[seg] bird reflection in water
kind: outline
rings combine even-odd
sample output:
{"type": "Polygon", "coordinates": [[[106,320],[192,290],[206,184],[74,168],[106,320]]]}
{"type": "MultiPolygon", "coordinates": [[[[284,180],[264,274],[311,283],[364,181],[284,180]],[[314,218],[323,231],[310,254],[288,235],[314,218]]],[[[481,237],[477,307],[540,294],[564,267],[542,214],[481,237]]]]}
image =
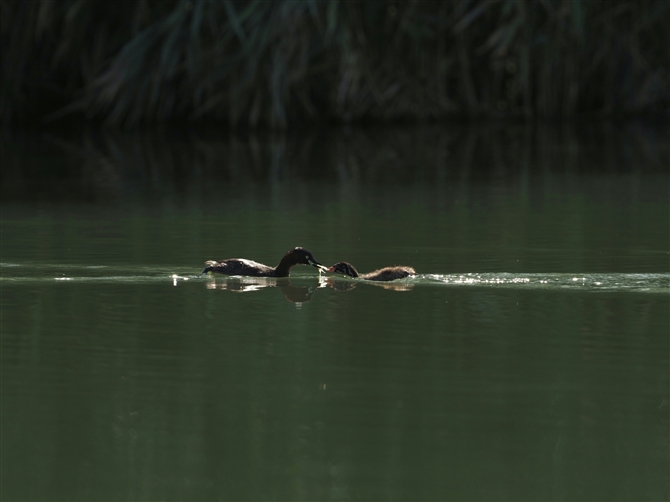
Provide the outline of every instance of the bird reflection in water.
{"type": "MultiPolygon", "coordinates": [[[[224,278],[220,277],[209,277],[206,284],[207,289],[225,290],[240,293],[258,291],[268,288],[276,287],[280,289],[286,300],[295,303],[298,308],[301,304],[311,300],[317,289],[328,287],[338,291],[351,291],[359,285],[355,280],[331,276],[319,276],[317,284],[305,285],[306,277],[297,280],[290,278],[280,278],[233,276],[224,278]]],[[[365,281],[365,284],[381,287],[388,290],[401,291],[410,291],[415,285],[407,283],[384,283],[365,281]]]]}
{"type": "Polygon", "coordinates": [[[409,291],[414,288],[414,284],[408,283],[385,283],[370,281],[366,281],[362,282],[355,279],[344,278],[333,276],[320,278],[321,281],[325,282],[327,286],[337,291],[349,291],[354,289],[361,284],[379,287],[389,290],[400,291],[409,291]]]}
{"type": "Polygon", "coordinates": [[[209,289],[213,289],[226,290],[240,293],[244,292],[257,291],[271,287],[278,287],[287,300],[294,303],[299,307],[301,304],[311,300],[316,289],[325,286],[319,285],[310,286],[299,284],[289,278],[274,278],[258,277],[234,276],[222,280],[219,278],[211,278],[205,286],[209,289]]]}

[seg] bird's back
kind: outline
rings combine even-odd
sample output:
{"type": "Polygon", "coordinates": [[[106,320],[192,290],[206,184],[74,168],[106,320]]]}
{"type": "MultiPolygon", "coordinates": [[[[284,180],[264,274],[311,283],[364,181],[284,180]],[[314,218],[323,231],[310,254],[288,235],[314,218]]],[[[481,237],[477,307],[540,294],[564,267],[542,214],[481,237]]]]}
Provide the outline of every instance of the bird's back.
{"type": "Polygon", "coordinates": [[[359,276],[363,279],[377,281],[389,281],[406,277],[417,274],[412,267],[402,266],[395,266],[393,267],[387,267],[359,276]]]}
{"type": "Polygon", "coordinates": [[[203,272],[204,273],[211,272],[229,275],[252,276],[260,277],[269,276],[274,276],[275,269],[266,265],[251,260],[243,259],[230,259],[219,262],[213,261],[206,261],[207,266],[203,272]]]}

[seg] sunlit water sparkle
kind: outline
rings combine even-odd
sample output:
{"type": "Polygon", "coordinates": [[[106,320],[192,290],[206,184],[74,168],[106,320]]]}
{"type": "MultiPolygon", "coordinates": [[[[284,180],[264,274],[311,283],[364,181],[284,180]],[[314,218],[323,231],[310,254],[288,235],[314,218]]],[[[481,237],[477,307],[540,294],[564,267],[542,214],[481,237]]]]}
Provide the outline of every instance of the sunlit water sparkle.
{"type": "MultiPolygon", "coordinates": [[[[417,287],[444,286],[454,287],[473,286],[491,288],[497,287],[554,290],[607,291],[650,293],[670,293],[670,273],[599,273],[581,274],[559,273],[508,273],[504,272],[449,274],[429,273],[385,283],[360,280],[337,275],[321,276],[312,272],[299,271],[291,274],[291,279],[308,285],[316,281],[317,285],[324,285],[325,279],[361,284],[403,284],[417,287]]],[[[100,283],[169,283],[175,286],[184,281],[199,279],[205,281],[229,280],[230,276],[194,274],[192,269],[148,266],[95,266],[64,264],[0,263],[0,282],[16,284],[48,281],[100,283]]],[[[248,282],[250,287],[244,290],[251,291],[277,286],[277,280],[251,277],[237,277],[243,283],[248,282]]]]}

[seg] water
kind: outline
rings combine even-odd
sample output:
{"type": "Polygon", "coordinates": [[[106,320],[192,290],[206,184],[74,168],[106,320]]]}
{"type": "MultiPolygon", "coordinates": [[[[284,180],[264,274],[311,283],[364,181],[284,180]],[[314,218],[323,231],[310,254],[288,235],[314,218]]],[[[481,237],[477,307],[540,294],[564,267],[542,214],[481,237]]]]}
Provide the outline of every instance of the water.
{"type": "Polygon", "coordinates": [[[595,134],[476,130],[465,133],[430,128],[375,134],[355,131],[303,140],[267,138],[232,141],[203,137],[170,142],[160,136],[92,135],[22,139],[3,149],[2,218],[2,500],[211,500],[215,499],[570,500],[667,500],[670,282],[667,144],[646,129],[595,134]],[[304,245],[325,265],[347,259],[363,272],[396,263],[415,266],[418,276],[386,285],[321,275],[311,267],[295,267],[289,279],[200,277],[204,260],[243,257],[275,265],[286,250],[304,245]]]}

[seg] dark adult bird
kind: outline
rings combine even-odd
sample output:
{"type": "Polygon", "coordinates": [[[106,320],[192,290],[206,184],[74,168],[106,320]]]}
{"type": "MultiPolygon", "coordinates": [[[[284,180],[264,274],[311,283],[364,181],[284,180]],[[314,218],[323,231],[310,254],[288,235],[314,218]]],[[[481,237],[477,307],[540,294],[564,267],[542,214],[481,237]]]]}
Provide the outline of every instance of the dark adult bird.
{"type": "Polygon", "coordinates": [[[207,267],[203,270],[202,275],[210,272],[238,276],[273,277],[287,277],[292,266],[301,264],[314,266],[321,270],[326,270],[326,267],[317,262],[310,251],[301,247],[296,247],[285,254],[278,265],[274,268],[251,260],[238,258],[219,261],[205,261],[207,267]]]}

